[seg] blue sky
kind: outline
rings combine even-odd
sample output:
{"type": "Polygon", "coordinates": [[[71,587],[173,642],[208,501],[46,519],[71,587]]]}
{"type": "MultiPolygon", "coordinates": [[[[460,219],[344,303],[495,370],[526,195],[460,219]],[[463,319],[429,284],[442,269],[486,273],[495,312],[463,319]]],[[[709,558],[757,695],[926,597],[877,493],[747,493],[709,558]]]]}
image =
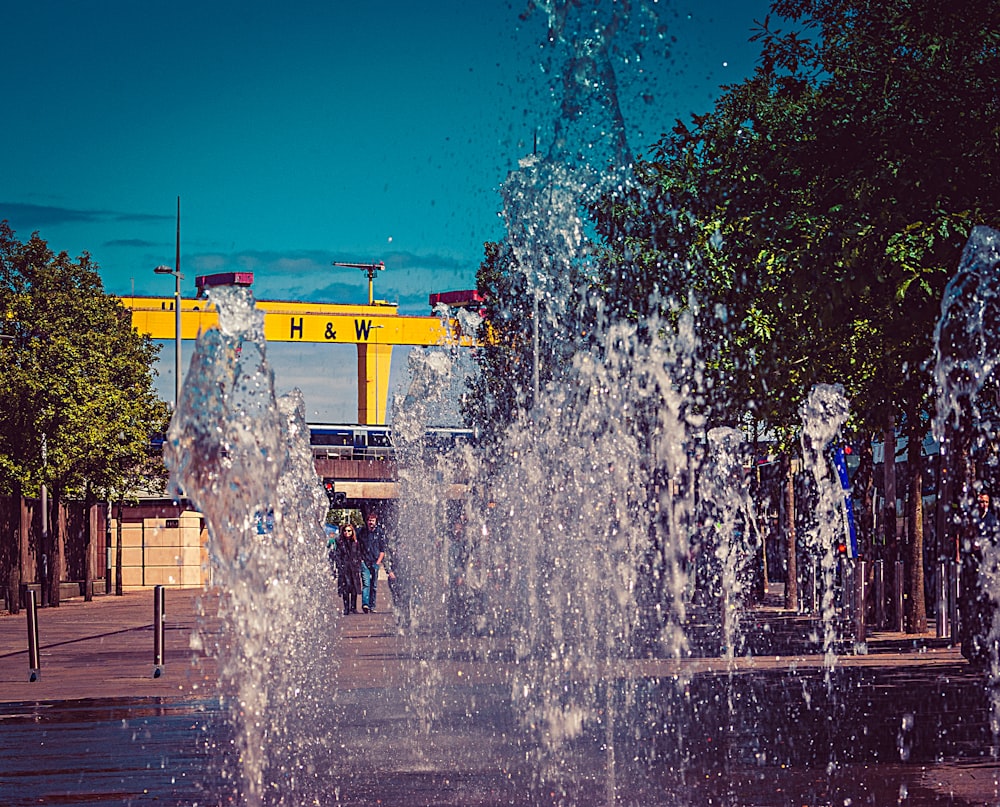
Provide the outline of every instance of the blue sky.
{"type": "MultiPolygon", "coordinates": [[[[257,0],[105,0],[95,3],[35,0],[5,6],[0,72],[6,77],[1,132],[0,213],[24,241],[37,229],[56,251],[89,252],[98,263],[108,292],[170,295],[174,281],[152,274],[156,264],[173,264],[176,199],[181,196],[181,258],[185,296],[194,295],[194,275],[236,269],[253,270],[257,297],[351,303],[367,299],[363,272],[331,268],[330,261],[386,262],[375,296],[399,303],[401,313],[427,314],[429,293],[473,287],[484,241],[501,239],[499,186],[537,137],[543,150],[556,112],[547,71],[546,20],[540,11],[524,15],[528,0],[445,0],[441,2],[261,2],[257,0]]],[[[641,48],[624,35],[619,43],[618,88],[632,149],[640,154],[679,118],[709,108],[721,84],[737,81],[752,70],[758,49],[747,41],[754,21],[767,13],[767,2],[637,2],[632,6],[657,18],[641,48]]],[[[353,348],[270,346],[279,388],[302,387],[312,421],[353,421],[356,398],[353,348]]],[[[162,352],[160,388],[172,399],[174,354],[169,343],[162,352]]],[[[406,384],[405,350],[395,351],[392,385],[406,384]]]]}

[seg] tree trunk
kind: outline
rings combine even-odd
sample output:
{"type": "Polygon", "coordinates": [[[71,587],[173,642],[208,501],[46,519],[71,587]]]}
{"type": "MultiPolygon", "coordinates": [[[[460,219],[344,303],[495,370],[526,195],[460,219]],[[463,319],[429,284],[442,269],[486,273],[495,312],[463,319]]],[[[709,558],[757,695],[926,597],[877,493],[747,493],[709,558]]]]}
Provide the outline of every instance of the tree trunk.
{"type": "Polygon", "coordinates": [[[890,418],[890,423],[883,433],[884,448],[883,467],[884,492],[885,496],[883,511],[883,532],[886,560],[889,564],[900,560],[897,543],[897,524],[895,467],[896,461],[895,451],[896,445],[894,418],[890,418]]]}
{"type": "MultiPolygon", "coordinates": [[[[756,519],[755,527],[760,544],[760,555],[761,559],[760,572],[760,583],[757,593],[758,602],[764,602],[768,593],[769,572],[768,565],[767,540],[767,517],[762,517],[761,480],[761,469],[757,461],[757,446],[755,437],[754,453],[755,471],[755,488],[753,500],[754,504],[753,512],[756,519]]],[[[766,512],[762,515],[766,516],[766,512]]]]}
{"type": "Polygon", "coordinates": [[[923,435],[920,429],[920,420],[917,413],[911,412],[909,416],[907,459],[909,470],[909,489],[907,498],[908,554],[907,561],[908,569],[906,633],[924,633],[927,629],[926,602],[924,587],[923,533],[922,474],[922,441],[923,435]]]}
{"type": "Polygon", "coordinates": [[[37,569],[37,551],[33,558],[31,545],[32,525],[33,516],[22,493],[19,497],[20,501],[20,531],[18,536],[20,553],[21,585],[22,591],[18,594],[22,594],[26,583],[37,582],[37,576],[31,572],[32,568],[37,569]]]}
{"type": "Polygon", "coordinates": [[[7,575],[5,601],[10,614],[19,614],[21,578],[20,565],[20,528],[14,528],[11,552],[11,560],[7,575]]]}
{"type": "Polygon", "coordinates": [[[51,549],[49,568],[49,607],[59,607],[61,602],[61,583],[65,564],[64,559],[64,532],[60,517],[61,486],[54,483],[48,503],[49,545],[51,549]]]}
{"type": "Polygon", "coordinates": [[[945,426],[945,433],[939,457],[939,466],[936,521],[939,544],[944,554],[954,561],[960,562],[962,553],[962,537],[968,538],[976,532],[974,503],[972,496],[974,477],[972,472],[971,451],[972,428],[968,400],[961,400],[961,420],[957,428],[949,421],[945,426]]]}
{"type": "Polygon", "coordinates": [[[870,435],[865,435],[859,446],[859,464],[852,488],[852,492],[858,502],[858,507],[856,511],[858,534],[858,548],[859,556],[870,561],[873,556],[873,547],[874,517],[873,506],[874,474],[872,441],[870,435]]]}
{"type": "MultiPolygon", "coordinates": [[[[873,618],[875,614],[874,594],[875,566],[873,562],[875,558],[875,484],[873,442],[874,434],[864,433],[859,444],[859,463],[852,491],[858,501],[857,516],[858,540],[858,557],[866,562],[864,566],[866,577],[865,583],[871,594],[865,607],[873,618]]],[[[864,618],[869,619],[869,613],[864,618]]]]}
{"type": "Polygon", "coordinates": [[[941,560],[958,560],[958,547],[953,537],[954,532],[949,523],[951,490],[951,479],[947,466],[944,445],[938,455],[934,520],[935,518],[935,531],[939,555],[941,560]]]}
{"type": "Polygon", "coordinates": [[[22,573],[26,551],[25,545],[27,541],[23,516],[23,499],[20,485],[16,483],[12,500],[12,509],[17,502],[17,512],[11,514],[11,523],[17,525],[14,530],[13,543],[11,550],[10,566],[7,584],[7,608],[10,614],[18,614],[20,610],[22,573]]]}
{"type": "Polygon", "coordinates": [[[786,578],[784,604],[786,609],[797,611],[799,606],[798,595],[798,580],[796,546],[795,519],[794,481],[791,458],[790,454],[784,452],[781,459],[782,475],[785,482],[784,509],[784,522],[786,541],[787,571],[786,578]]]}
{"type": "MultiPolygon", "coordinates": [[[[883,433],[883,486],[884,494],[882,528],[883,542],[882,556],[887,569],[891,570],[893,586],[892,590],[896,591],[896,585],[905,591],[905,582],[897,579],[898,561],[903,561],[898,548],[896,494],[896,448],[895,417],[890,417],[888,426],[883,433]]],[[[892,600],[892,618],[895,625],[901,624],[904,620],[904,614],[900,613],[899,604],[894,596],[892,600]]]]}

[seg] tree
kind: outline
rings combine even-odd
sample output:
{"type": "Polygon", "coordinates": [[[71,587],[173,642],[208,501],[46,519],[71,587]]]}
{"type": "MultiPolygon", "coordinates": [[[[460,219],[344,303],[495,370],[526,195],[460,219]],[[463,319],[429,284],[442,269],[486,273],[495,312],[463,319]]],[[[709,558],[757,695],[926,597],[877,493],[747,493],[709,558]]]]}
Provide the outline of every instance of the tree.
{"type": "MultiPolygon", "coordinates": [[[[799,402],[816,382],[842,382],[853,404],[855,425],[865,432],[880,431],[895,417],[913,441],[923,439],[933,405],[928,370],[942,291],[973,225],[1000,221],[1000,202],[995,167],[999,162],[1000,5],[936,0],[777,0],[772,15],[792,22],[792,30],[778,31],[767,17],[752,37],[763,46],[758,69],[745,82],[726,88],[713,110],[673,129],[638,167],[639,186],[624,198],[608,199],[597,215],[610,254],[606,286],[620,306],[641,316],[651,295],[688,285],[702,298],[701,310],[722,315],[700,317],[704,343],[719,347],[706,355],[712,390],[707,402],[710,417],[732,422],[740,411],[750,411],[773,431],[795,430],[799,402]],[[612,278],[627,275],[635,287],[623,290],[612,278]]],[[[919,475],[912,474],[909,489],[910,559],[922,558],[919,475]]],[[[912,571],[910,630],[921,630],[926,620],[916,571],[912,571]]]]}
{"type": "Polygon", "coordinates": [[[512,269],[513,257],[506,245],[490,242],[485,244],[485,256],[477,272],[477,289],[483,294],[485,314],[478,334],[481,344],[476,350],[476,360],[482,370],[469,381],[470,391],[463,397],[462,410],[466,422],[479,428],[488,442],[496,439],[502,431],[502,424],[510,423],[517,409],[530,407],[532,400],[532,349],[529,325],[532,317],[531,304],[528,299],[525,275],[512,269]]]}
{"type": "MultiPolygon", "coordinates": [[[[88,502],[106,499],[136,486],[135,471],[150,464],[150,436],[165,427],[166,408],[153,389],[154,365],[159,347],[132,327],[130,314],[116,297],[105,294],[97,269],[86,252],[74,261],[64,252],[55,254],[36,232],[27,243],[20,243],[6,221],[0,222],[0,308],[5,338],[0,352],[0,491],[37,491],[44,484],[57,496],[81,498],[88,502]]],[[[145,482],[163,477],[159,470],[151,469],[144,476],[145,482]]]]}

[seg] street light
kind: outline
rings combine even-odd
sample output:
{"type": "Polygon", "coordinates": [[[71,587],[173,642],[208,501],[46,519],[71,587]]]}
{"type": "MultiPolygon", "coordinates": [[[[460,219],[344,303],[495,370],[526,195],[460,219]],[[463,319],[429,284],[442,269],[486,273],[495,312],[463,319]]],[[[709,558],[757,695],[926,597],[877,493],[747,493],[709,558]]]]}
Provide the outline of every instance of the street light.
{"type": "Polygon", "coordinates": [[[174,411],[178,411],[181,393],[182,359],[181,344],[182,340],[181,331],[181,295],[180,286],[183,276],[180,272],[180,200],[178,196],[177,203],[176,246],[175,259],[175,268],[173,269],[166,265],[161,265],[154,268],[155,274],[173,275],[175,279],[175,299],[174,303],[175,313],[175,388],[174,411]]]}
{"type": "Polygon", "coordinates": [[[175,310],[175,389],[174,412],[178,410],[181,391],[181,376],[182,368],[181,345],[181,301],[180,284],[183,276],[180,272],[176,271],[165,265],[155,267],[154,272],[158,274],[173,275],[175,280],[174,306],[175,310]]]}

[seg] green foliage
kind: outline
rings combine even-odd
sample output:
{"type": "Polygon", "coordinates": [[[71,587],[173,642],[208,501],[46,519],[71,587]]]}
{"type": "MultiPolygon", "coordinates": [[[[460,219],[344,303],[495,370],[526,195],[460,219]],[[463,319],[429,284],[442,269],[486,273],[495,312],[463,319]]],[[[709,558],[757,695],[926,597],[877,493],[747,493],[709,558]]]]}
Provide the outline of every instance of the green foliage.
{"type": "MultiPolygon", "coordinates": [[[[600,299],[597,309],[637,323],[671,323],[686,309],[698,332],[704,373],[695,386],[707,426],[752,424],[791,446],[800,423],[799,406],[816,383],[842,383],[851,403],[855,429],[870,434],[898,422],[918,450],[934,404],[930,376],[934,331],[945,285],[958,265],[962,249],[974,225],[1000,226],[1000,4],[955,0],[778,0],[751,38],[762,46],[759,64],[751,78],[726,88],[712,110],[675,125],[634,167],[634,183],[622,183],[591,206],[592,223],[601,243],[590,272],[575,279],[582,300],[600,299]]],[[[480,288],[488,293],[495,334],[469,411],[472,421],[502,429],[512,411],[528,400],[526,331],[511,327],[530,301],[504,266],[511,258],[493,249],[480,272],[480,288]]],[[[910,626],[915,631],[923,626],[921,480],[915,472],[909,481],[910,626]]],[[[556,359],[540,367],[557,373],[562,353],[556,359]]]]}
{"type": "Polygon", "coordinates": [[[996,169],[1000,161],[1000,5],[928,0],[889,3],[858,0],[778,0],[772,12],[793,26],[782,32],[767,18],[752,37],[763,46],[758,69],[744,82],[727,88],[712,111],[675,126],[637,167],[638,186],[627,199],[607,199],[595,212],[608,251],[607,276],[628,278],[628,284],[605,283],[618,308],[640,318],[650,313],[649,299],[680,298],[686,288],[700,301],[699,326],[713,383],[709,417],[733,423],[747,410],[778,432],[796,427],[798,404],[816,382],[844,383],[859,425],[881,429],[893,415],[902,420],[928,410],[928,367],[942,290],[957,265],[963,244],[975,223],[1000,224],[996,169]]]}
{"type": "Polygon", "coordinates": [[[54,254],[36,232],[26,244],[18,241],[6,222],[0,222],[0,304],[4,333],[11,337],[0,346],[0,488],[8,492],[16,486],[30,492],[47,483],[69,496],[119,497],[139,485],[162,485],[162,464],[150,454],[150,434],[165,431],[169,413],[153,388],[153,367],[159,347],[132,328],[130,314],[115,297],[105,294],[96,267],[86,253],[74,261],[66,253],[54,254]]]}
{"type": "Polygon", "coordinates": [[[463,397],[463,415],[466,422],[484,431],[483,438],[491,439],[512,419],[517,408],[530,405],[533,393],[531,327],[532,309],[527,292],[524,274],[512,269],[514,259],[509,249],[504,244],[486,243],[485,257],[477,272],[477,287],[484,295],[486,313],[478,337],[483,346],[477,348],[477,362],[483,370],[471,380],[469,393],[463,397]]]}
{"type": "MultiPolygon", "coordinates": [[[[485,257],[477,273],[477,288],[485,298],[485,315],[478,337],[483,346],[476,348],[476,360],[482,370],[469,383],[470,389],[463,398],[462,411],[466,423],[479,431],[481,440],[489,442],[498,437],[515,420],[517,412],[526,412],[534,406],[536,381],[540,389],[562,382],[572,363],[573,356],[593,340],[596,313],[587,301],[593,278],[587,274],[591,263],[585,260],[559,259],[546,268],[558,278],[551,289],[529,288],[529,278],[532,268],[520,266],[509,241],[485,244],[485,257]]],[[[547,248],[535,246],[537,251],[545,252],[547,248]]]]}
{"type": "MultiPolygon", "coordinates": [[[[757,70],[747,80],[725,88],[714,109],[677,124],[634,165],[634,177],[592,205],[590,213],[599,241],[589,273],[578,278],[580,299],[600,298],[599,310],[632,321],[672,322],[683,308],[691,311],[701,342],[707,423],[737,425],[750,417],[771,433],[792,439],[799,423],[799,405],[815,383],[842,383],[852,404],[854,428],[878,432],[892,421],[925,420],[931,406],[929,368],[942,291],[957,265],[964,243],[975,224],[1000,225],[1000,197],[996,166],[1000,164],[1000,5],[938,0],[778,0],[751,37],[762,46],[757,70]]],[[[483,352],[485,370],[467,400],[467,417],[477,424],[506,423],[514,409],[531,405],[531,301],[520,272],[509,271],[513,257],[490,244],[478,280],[488,299],[491,340],[483,352]]],[[[565,355],[539,355],[541,383],[557,370],[565,355]]],[[[574,326],[583,334],[588,325],[581,316],[574,326]]]]}

